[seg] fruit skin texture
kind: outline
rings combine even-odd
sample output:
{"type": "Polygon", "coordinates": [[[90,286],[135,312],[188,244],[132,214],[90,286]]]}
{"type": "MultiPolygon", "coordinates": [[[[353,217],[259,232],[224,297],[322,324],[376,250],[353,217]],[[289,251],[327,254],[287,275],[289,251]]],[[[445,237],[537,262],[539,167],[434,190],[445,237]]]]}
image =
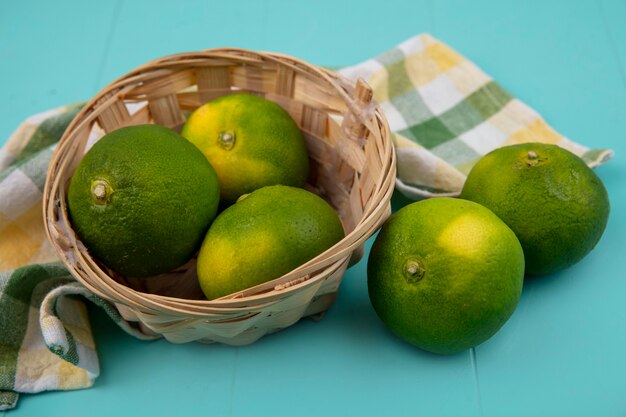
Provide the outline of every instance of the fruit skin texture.
{"type": "Polygon", "coordinates": [[[599,177],[577,156],[559,146],[537,143],[528,143],[496,149],[481,159],[470,172],[460,196],[484,205],[502,219],[516,234],[523,248],[526,261],[526,273],[535,275],[549,274],[568,267],[579,261],[595,247],[604,232],[609,217],[610,205],[607,192],[599,177]]]}
{"type": "Polygon", "coordinates": [[[217,98],[196,109],[191,115],[182,130],[182,134],[203,152],[217,172],[221,188],[222,199],[227,203],[234,203],[238,197],[265,186],[279,184],[301,187],[305,184],[309,170],[308,155],[303,135],[296,124],[287,112],[278,105],[268,100],[249,94],[235,94],[217,98]],[[224,133],[229,135],[228,140],[224,140],[224,133]]]}
{"type": "Polygon", "coordinates": [[[209,300],[231,294],[279,277],[318,255],[342,239],[344,235],[343,227],[336,213],[329,204],[316,195],[305,190],[287,186],[277,185],[262,188],[253,192],[225,210],[218,216],[210,228],[202,245],[198,258],[198,277],[201,288],[209,300]]]}
{"type": "Polygon", "coordinates": [[[512,314],[521,295],[524,273],[524,260],[521,246],[512,231],[489,210],[473,202],[449,198],[437,198],[410,204],[397,212],[385,223],[375,241],[368,259],[368,289],[371,302],[377,314],[390,330],[402,339],[422,349],[439,354],[451,354],[463,351],[484,342],[496,333],[512,314]]]}
{"type": "Polygon", "coordinates": [[[215,172],[201,152],[181,136],[164,127],[155,125],[141,125],[122,128],[105,135],[85,154],[71,180],[68,193],[68,207],[73,227],[91,253],[116,272],[133,277],[145,277],[169,271],[187,262],[197,251],[210,224],[216,214],[219,201],[219,187],[215,172]],[[103,181],[108,184],[105,201],[98,201],[94,196],[93,188],[103,181]]]}

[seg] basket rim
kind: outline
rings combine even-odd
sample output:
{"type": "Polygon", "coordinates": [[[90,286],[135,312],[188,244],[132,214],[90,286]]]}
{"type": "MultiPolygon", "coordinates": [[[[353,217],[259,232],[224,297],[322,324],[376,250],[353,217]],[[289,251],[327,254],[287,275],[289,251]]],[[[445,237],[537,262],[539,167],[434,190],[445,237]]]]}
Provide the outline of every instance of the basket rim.
{"type": "MultiPolygon", "coordinates": [[[[97,295],[112,302],[126,305],[132,308],[138,305],[158,311],[166,311],[203,316],[213,313],[217,314],[240,310],[241,306],[249,307],[250,303],[265,303],[270,306],[272,297],[278,300],[288,292],[312,285],[325,277],[323,273],[311,274],[320,270],[319,264],[332,258],[331,266],[346,263],[355,249],[377,230],[385,218],[395,181],[396,157],[391,139],[391,133],[384,114],[376,104],[373,117],[382,135],[388,139],[383,145],[383,159],[387,164],[381,172],[380,184],[370,198],[353,230],[335,245],[292,271],[270,282],[287,280],[291,277],[307,275],[308,279],[282,290],[280,294],[271,291],[240,297],[231,295],[213,300],[194,300],[147,293],[135,290],[116,281],[100,268],[94,260],[83,257],[79,249],[80,241],[76,238],[73,253],[79,257],[73,263],[56,243],[48,218],[54,218],[56,202],[52,190],[59,191],[61,176],[53,177],[56,164],[50,164],[44,190],[43,202],[45,231],[48,239],[72,274],[80,282],[97,295]],[[75,268],[81,261],[104,277],[98,281],[115,294],[117,300],[83,277],[75,268]],[[337,252],[336,247],[347,242],[348,246],[337,252]]],[[[185,52],[166,56],[147,62],[113,81],[99,91],[76,115],[64,133],[54,154],[59,156],[74,144],[69,140],[72,133],[82,128],[84,124],[89,123],[99,114],[97,110],[106,108],[106,104],[136,87],[140,81],[136,79],[147,71],[152,72],[184,66],[195,59],[248,60],[256,62],[266,59],[276,64],[292,66],[298,72],[321,78],[337,92],[350,111],[371,131],[370,120],[365,119],[350,93],[354,88],[353,83],[338,74],[285,54],[250,50],[241,48],[216,48],[193,52],[185,52]],[[106,98],[112,92],[116,93],[106,98]]],[[[265,283],[240,292],[245,293],[267,284],[265,283]]],[[[63,170],[63,165],[57,168],[63,170]]]]}
{"type": "MultiPolygon", "coordinates": [[[[151,60],[130,71],[114,80],[104,87],[86,103],[69,124],[61,138],[59,144],[65,142],[68,133],[76,129],[75,125],[81,121],[93,106],[112,90],[123,86],[127,88],[117,91],[117,95],[124,95],[126,89],[130,90],[136,86],[131,86],[132,81],[148,69],[154,72],[151,66],[163,69],[172,66],[181,66],[186,62],[172,62],[174,58],[191,56],[195,58],[213,58],[222,54],[226,57],[232,58],[232,54],[237,54],[237,58],[248,55],[264,56],[276,63],[285,65],[288,60],[299,66],[294,69],[310,72],[321,77],[328,83],[336,87],[340,85],[336,90],[352,112],[359,117],[361,112],[356,106],[346,90],[354,88],[353,83],[344,77],[325,68],[316,66],[305,61],[286,54],[266,51],[254,51],[247,48],[233,48],[216,48],[206,49],[194,52],[186,52],[173,54],[151,60]]],[[[389,127],[385,115],[380,111],[385,126],[389,127]]],[[[370,121],[359,118],[362,123],[366,124],[370,121]]],[[[113,95],[108,100],[116,100],[113,95]]],[[[102,102],[100,107],[105,107],[102,102]]]]}

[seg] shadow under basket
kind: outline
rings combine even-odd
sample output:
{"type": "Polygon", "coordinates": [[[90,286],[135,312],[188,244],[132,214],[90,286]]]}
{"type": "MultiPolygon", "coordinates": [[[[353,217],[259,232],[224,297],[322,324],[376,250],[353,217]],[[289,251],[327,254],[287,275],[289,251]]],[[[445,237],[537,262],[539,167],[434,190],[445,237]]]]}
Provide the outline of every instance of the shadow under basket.
{"type": "Polygon", "coordinates": [[[75,278],[98,296],[112,302],[126,320],[136,322],[146,333],[162,336],[174,343],[197,341],[243,345],[253,342],[264,335],[292,325],[304,316],[319,315],[332,305],[346,268],[363,257],[363,244],[382,224],[390,214],[390,201],[396,174],[395,158],[389,128],[382,111],[372,101],[372,90],[361,80],[354,84],[329,71],[285,55],[237,49],[215,49],[169,56],[147,63],[110,84],[85,105],[63,135],[50,164],[43,201],[46,232],[57,253],[75,278]],[[140,280],[124,279],[93,258],[72,229],[67,210],[66,195],[69,182],[79,162],[90,146],[106,133],[125,126],[150,123],[159,124],[180,131],[187,114],[211,99],[239,92],[248,92],[268,99],[282,106],[298,124],[306,139],[311,169],[307,189],[323,197],[337,210],[347,235],[330,249],[292,271],[276,279],[235,294],[211,301],[202,298],[198,290],[194,259],[179,269],[157,277],[140,280]]]}

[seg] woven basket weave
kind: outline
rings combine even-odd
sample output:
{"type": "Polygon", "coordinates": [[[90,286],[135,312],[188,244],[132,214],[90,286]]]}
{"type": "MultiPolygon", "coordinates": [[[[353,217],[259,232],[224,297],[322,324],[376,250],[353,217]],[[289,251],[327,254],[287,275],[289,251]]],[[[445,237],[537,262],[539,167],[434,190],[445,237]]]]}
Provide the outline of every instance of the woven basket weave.
{"type": "Polygon", "coordinates": [[[388,126],[381,111],[371,100],[372,90],[360,79],[355,85],[331,72],[285,55],[237,49],[215,49],[166,57],[146,64],[113,82],[93,98],[75,118],[63,136],[50,164],[44,198],[44,214],[48,238],[71,273],[93,293],[114,303],[126,321],[137,321],[144,330],[177,343],[196,341],[240,345],[250,343],[264,335],[289,326],[304,316],[320,314],[332,305],[345,269],[363,255],[363,242],[374,233],[390,213],[390,200],[395,180],[395,159],[388,126]],[[330,249],[296,269],[275,280],[220,299],[209,301],[203,299],[197,283],[194,260],[170,273],[146,279],[127,279],[118,275],[93,258],[73,231],[67,213],[66,194],[69,181],[81,158],[91,145],[106,133],[124,126],[148,123],[160,124],[179,131],[186,119],[186,114],[212,98],[238,92],[249,92],[276,102],[290,114],[304,133],[310,157],[311,169],[307,188],[328,200],[339,213],[347,236],[330,249]]]}

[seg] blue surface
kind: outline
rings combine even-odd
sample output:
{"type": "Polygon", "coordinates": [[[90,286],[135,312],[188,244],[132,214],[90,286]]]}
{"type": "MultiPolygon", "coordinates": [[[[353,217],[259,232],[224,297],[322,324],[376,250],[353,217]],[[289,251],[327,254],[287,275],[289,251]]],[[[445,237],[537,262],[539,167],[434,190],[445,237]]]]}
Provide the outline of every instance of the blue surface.
{"type": "Polygon", "coordinates": [[[166,416],[177,415],[246,416],[392,415],[485,416],[626,416],[626,283],[623,260],[626,247],[626,2],[622,0],[554,1],[365,1],[335,4],[336,0],[289,2],[283,0],[202,2],[194,0],[173,2],[117,0],[112,2],[0,0],[0,143],[25,117],[58,105],[87,99],[116,77],[150,59],[171,53],[226,45],[285,52],[321,65],[351,65],[378,53],[415,34],[428,31],[474,61],[510,91],[538,110],[558,131],[588,146],[614,148],[616,157],[597,171],[608,189],[613,209],[607,230],[597,248],[579,264],[551,276],[527,280],[518,309],[502,331],[474,350],[450,357],[435,356],[410,347],[388,333],[371,309],[366,292],[365,260],[346,273],[337,303],[320,323],[306,320],[280,333],[243,348],[200,344],[173,345],[164,341],[140,342],[127,336],[93,308],[91,313],[103,371],[93,388],[81,391],[47,393],[22,397],[19,407],[6,416],[166,416]]]}

